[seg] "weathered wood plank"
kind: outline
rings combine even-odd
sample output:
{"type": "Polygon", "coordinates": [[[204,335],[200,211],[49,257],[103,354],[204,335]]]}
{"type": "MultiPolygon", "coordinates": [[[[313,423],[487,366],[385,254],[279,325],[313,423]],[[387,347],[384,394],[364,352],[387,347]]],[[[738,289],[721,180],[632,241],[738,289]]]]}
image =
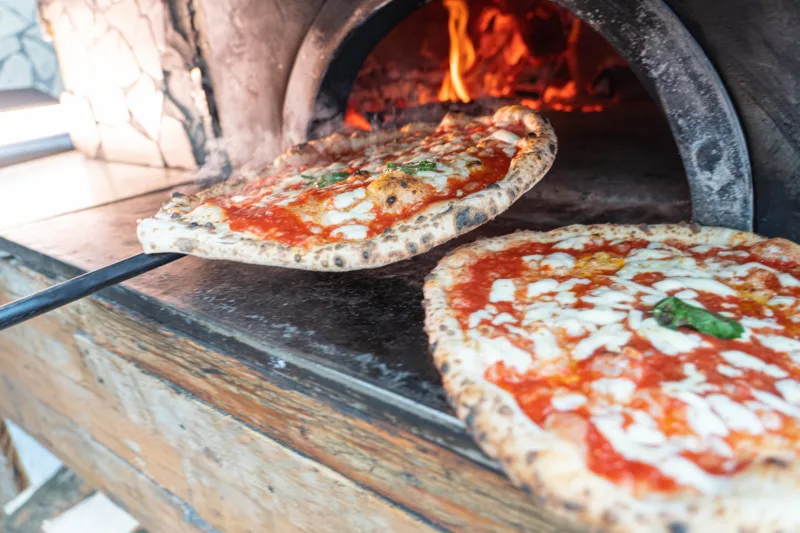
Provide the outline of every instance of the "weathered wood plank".
{"type": "Polygon", "coordinates": [[[207,533],[215,531],[208,523],[198,517],[194,510],[91,437],[87,430],[77,425],[51,406],[41,401],[23,383],[4,375],[0,377],[0,412],[24,427],[26,431],[55,453],[74,471],[90,485],[112,495],[154,533],[207,533]]]}
{"type": "Polygon", "coordinates": [[[0,420],[0,503],[5,504],[27,488],[29,484],[29,479],[21,462],[7,425],[4,420],[0,420]]]}
{"type": "MultiPolygon", "coordinates": [[[[24,345],[11,340],[1,356],[3,377],[17,384],[24,384],[30,393],[76,425],[91,433],[95,440],[122,460],[141,470],[221,531],[234,533],[265,530],[314,532],[363,531],[433,531],[403,511],[327,468],[298,454],[189,396],[116,355],[95,345],[87,335],[75,334],[73,347],[67,348],[64,342],[71,334],[59,324],[51,324],[50,339],[59,339],[41,352],[38,345],[28,352],[24,345]],[[55,342],[60,342],[61,353],[54,353],[55,342]]],[[[50,438],[57,452],[60,443],[50,438]]]]}
{"type": "Polygon", "coordinates": [[[92,493],[93,489],[67,468],[62,467],[30,496],[30,498],[9,516],[0,519],[0,531],[7,533],[39,533],[43,521],[54,518],[78,503],[92,493]]]}
{"type": "MultiPolygon", "coordinates": [[[[204,493],[200,485],[215,483],[233,469],[212,459],[229,456],[225,449],[235,449],[242,444],[217,441],[207,413],[175,416],[175,409],[163,410],[149,403],[154,397],[172,406],[176,392],[156,394],[142,384],[149,381],[129,368],[128,360],[238,419],[222,417],[228,435],[246,431],[241,421],[445,528],[455,530],[492,531],[528,530],[539,531],[565,530],[562,522],[543,512],[501,476],[454,453],[385,422],[358,417],[358,406],[343,405],[327,397],[310,382],[306,390],[286,382],[279,369],[255,368],[110,303],[92,297],[2,333],[0,337],[16,353],[0,372],[15,372],[32,380],[28,367],[36,366],[50,376],[34,384],[62,410],[68,402],[94,406],[86,412],[67,412],[105,446],[198,510],[199,515],[227,522],[225,495],[204,493]],[[207,421],[200,432],[191,434],[195,451],[186,476],[187,431],[171,430],[160,436],[152,428],[179,427],[194,418],[207,421]],[[127,420],[124,428],[114,423],[114,416],[127,420]],[[211,439],[201,446],[197,439],[211,439]]],[[[41,288],[48,280],[7,260],[0,265],[0,301],[41,288]]],[[[252,490],[256,480],[241,472],[230,482],[237,497],[244,490],[252,490]]],[[[257,493],[258,513],[267,502],[284,496],[257,493]]],[[[254,465],[241,464],[242,458],[232,457],[228,461],[246,474],[254,465]]],[[[317,502],[328,509],[332,502],[317,502]]]]}

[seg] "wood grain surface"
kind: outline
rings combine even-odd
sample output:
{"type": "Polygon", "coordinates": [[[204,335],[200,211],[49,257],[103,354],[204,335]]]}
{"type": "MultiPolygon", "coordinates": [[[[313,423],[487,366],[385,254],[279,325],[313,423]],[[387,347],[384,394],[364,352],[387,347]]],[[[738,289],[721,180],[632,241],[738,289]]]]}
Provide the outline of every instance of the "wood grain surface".
{"type": "MultiPolygon", "coordinates": [[[[271,524],[275,531],[427,531],[439,529],[458,531],[564,531],[565,527],[496,472],[382,420],[373,420],[359,413],[358,405],[345,405],[310,384],[306,387],[292,386],[269,368],[256,368],[120,306],[100,299],[89,298],[0,333],[0,411],[39,438],[89,483],[117,497],[150,531],[193,531],[209,528],[223,532],[260,531],[271,524]]],[[[52,281],[9,258],[0,261],[0,303],[43,288],[52,281]]]]}

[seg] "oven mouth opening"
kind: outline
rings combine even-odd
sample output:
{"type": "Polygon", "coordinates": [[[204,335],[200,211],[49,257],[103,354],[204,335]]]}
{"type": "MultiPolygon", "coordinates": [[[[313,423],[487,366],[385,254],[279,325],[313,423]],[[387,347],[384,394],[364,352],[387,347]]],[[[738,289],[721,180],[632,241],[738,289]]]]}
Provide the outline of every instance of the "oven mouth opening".
{"type": "Polygon", "coordinates": [[[704,225],[752,230],[753,198],[749,160],[741,126],[723,84],[704,52],[663,0],[641,0],[635,9],[619,9],[616,0],[444,0],[405,2],[398,0],[328,0],[316,17],[300,47],[287,87],[283,113],[283,137],[287,145],[338,132],[395,127],[414,121],[438,122],[449,110],[485,115],[510,102],[540,109],[553,123],[559,142],[559,153],[551,172],[504,215],[547,226],[599,222],[622,223],[653,223],[692,220],[704,225]]]}
{"type": "MultiPolygon", "coordinates": [[[[365,50],[358,35],[340,49],[325,77],[309,132],[311,139],[337,132],[376,131],[418,121],[437,122],[448,112],[463,112],[472,115],[490,114],[503,105],[518,104],[540,111],[552,121],[559,139],[559,154],[550,173],[503,216],[545,227],[579,223],[611,222],[624,223],[678,222],[691,219],[691,195],[678,151],[666,120],[630,66],[604,38],[568,10],[546,0],[520,0],[512,3],[495,0],[439,0],[427,4],[405,16],[378,41],[360,63],[354,53],[365,50]]],[[[369,24],[359,32],[370,32],[369,24]]],[[[373,29],[382,23],[372,21],[373,29]]]]}

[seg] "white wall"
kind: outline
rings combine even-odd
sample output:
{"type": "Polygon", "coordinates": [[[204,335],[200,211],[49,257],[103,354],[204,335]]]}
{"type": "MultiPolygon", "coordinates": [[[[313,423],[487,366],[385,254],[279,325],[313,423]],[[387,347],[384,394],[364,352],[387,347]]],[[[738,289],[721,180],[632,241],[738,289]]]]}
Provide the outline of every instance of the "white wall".
{"type": "Polygon", "coordinates": [[[56,97],[62,92],[62,85],[55,51],[51,43],[45,41],[36,15],[37,9],[37,0],[0,0],[0,90],[26,88],[32,87],[56,97]]]}

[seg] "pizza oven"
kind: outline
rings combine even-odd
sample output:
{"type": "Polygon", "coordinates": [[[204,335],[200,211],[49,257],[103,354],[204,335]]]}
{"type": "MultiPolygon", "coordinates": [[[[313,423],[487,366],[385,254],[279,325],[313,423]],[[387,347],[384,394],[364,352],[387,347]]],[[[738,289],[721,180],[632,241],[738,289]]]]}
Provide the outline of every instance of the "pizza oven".
{"type": "MultiPolygon", "coordinates": [[[[120,0],[107,9],[108,25],[86,27],[101,35],[122,20],[119,32],[139,60],[142,34],[123,27],[128,3],[147,15],[161,56],[163,113],[179,117],[191,143],[194,165],[216,163],[216,169],[272,158],[291,145],[336,131],[375,130],[418,120],[438,121],[447,111],[487,113],[506,103],[519,103],[539,110],[554,123],[561,147],[553,171],[505,215],[540,227],[582,222],[648,222],[688,220],[800,239],[800,191],[794,176],[800,167],[796,76],[800,68],[791,50],[798,46],[795,29],[800,9],[771,0],[320,0],[306,2],[179,0],[167,2],[120,0]]],[[[54,32],[69,100],[80,90],[81,74],[67,61],[79,19],[76,1],[46,0],[41,14],[54,32]]],[[[130,139],[112,137],[89,155],[114,160],[114,145],[130,139]]],[[[107,49],[94,59],[118,70],[121,56],[107,49]]],[[[160,158],[143,158],[143,164],[158,164],[160,158]]]]}

